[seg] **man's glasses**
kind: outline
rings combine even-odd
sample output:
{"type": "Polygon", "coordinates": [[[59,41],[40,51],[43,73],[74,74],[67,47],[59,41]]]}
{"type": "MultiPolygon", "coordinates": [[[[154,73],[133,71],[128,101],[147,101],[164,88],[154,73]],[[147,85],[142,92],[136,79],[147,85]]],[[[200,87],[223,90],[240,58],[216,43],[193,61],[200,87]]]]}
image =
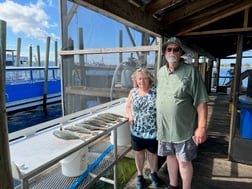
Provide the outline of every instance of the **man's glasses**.
{"type": "Polygon", "coordinates": [[[180,49],[180,47],[175,47],[177,48],[166,48],[166,51],[171,52],[171,51],[176,52],[178,52],[180,49]]]}

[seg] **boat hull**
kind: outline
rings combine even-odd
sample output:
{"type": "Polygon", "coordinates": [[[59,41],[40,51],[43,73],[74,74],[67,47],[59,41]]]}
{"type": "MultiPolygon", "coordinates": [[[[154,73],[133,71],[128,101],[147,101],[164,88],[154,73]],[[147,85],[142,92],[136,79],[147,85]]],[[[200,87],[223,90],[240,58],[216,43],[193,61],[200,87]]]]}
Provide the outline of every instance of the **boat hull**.
{"type": "Polygon", "coordinates": [[[61,100],[61,85],[60,72],[59,67],[50,67],[48,70],[48,80],[45,84],[44,75],[45,68],[41,67],[7,67],[6,70],[5,94],[6,110],[8,112],[15,111],[41,105],[51,103],[56,102],[61,100]],[[47,85],[45,88],[46,83],[47,85]]]}
{"type": "Polygon", "coordinates": [[[6,108],[7,112],[14,111],[22,109],[29,108],[36,106],[41,105],[44,103],[44,95],[46,98],[46,103],[51,103],[56,102],[61,100],[61,87],[60,80],[55,80],[53,81],[48,81],[48,85],[46,93],[44,93],[44,83],[43,81],[39,82],[35,82],[18,84],[14,84],[6,85],[6,96],[5,94],[6,102],[6,108]]]}

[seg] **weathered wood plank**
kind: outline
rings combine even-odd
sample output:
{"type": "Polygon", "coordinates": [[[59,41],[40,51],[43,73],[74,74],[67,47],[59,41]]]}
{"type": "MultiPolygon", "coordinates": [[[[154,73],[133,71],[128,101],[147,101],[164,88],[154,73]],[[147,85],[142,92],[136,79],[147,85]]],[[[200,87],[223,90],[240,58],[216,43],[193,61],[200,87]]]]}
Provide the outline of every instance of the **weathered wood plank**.
{"type": "Polygon", "coordinates": [[[81,87],[66,87],[65,90],[65,94],[69,94],[84,95],[89,96],[106,97],[111,97],[111,93],[112,95],[112,97],[115,98],[127,97],[130,90],[131,89],[123,88],[113,88],[112,93],[110,88],[95,88],[83,87],[79,86],[81,87]]]}

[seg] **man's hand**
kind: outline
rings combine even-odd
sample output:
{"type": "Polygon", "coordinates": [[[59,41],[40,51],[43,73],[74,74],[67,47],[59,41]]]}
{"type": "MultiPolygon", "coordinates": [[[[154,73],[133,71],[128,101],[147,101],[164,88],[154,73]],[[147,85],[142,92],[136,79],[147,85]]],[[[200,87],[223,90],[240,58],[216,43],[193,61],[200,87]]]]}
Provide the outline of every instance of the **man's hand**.
{"type": "Polygon", "coordinates": [[[207,128],[205,127],[198,127],[195,132],[194,135],[194,141],[198,147],[199,143],[200,144],[204,143],[207,139],[207,128]]]}

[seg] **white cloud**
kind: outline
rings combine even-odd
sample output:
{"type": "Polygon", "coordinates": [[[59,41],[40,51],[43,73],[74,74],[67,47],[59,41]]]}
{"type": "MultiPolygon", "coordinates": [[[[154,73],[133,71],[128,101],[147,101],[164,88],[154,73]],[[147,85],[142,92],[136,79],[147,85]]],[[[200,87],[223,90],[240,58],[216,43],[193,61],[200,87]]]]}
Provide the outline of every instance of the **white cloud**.
{"type": "Polygon", "coordinates": [[[45,10],[48,6],[52,6],[52,2],[51,0],[47,0],[46,3],[42,0],[38,0],[36,4],[31,3],[29,4],[22,5],[12,1],[8,0],[0,3],[0,19],[1,19],[7,22],[7,27],[11,28],[12,31],[17,34],[19,33],[23,33],[26,37],[31,38],[42,40],[46,40],[44,39],[49,36],[54,40],[58,39],[57,35],[50,32],[49,31],[50,29],[58,26],[57,23],[50,23],[50,18],[48,14],[47,14],[45,10]]]}

